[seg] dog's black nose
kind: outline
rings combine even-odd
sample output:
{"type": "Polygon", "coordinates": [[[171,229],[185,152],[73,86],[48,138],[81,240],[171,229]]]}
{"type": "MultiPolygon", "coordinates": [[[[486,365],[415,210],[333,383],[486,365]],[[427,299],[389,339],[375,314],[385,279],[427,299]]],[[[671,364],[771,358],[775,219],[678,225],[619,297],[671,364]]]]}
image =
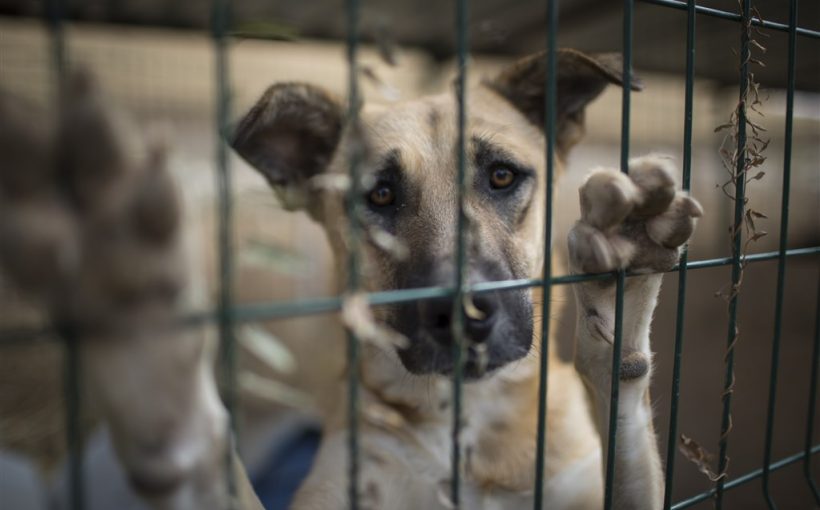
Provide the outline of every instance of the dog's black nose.
{"type": "MultiPolygon", "coordinates": [[[[496,298],[489,294],[471,295],[474,310],[464,311],[464,330],[467,338],[476,343],[482,343],[488,339],[493,329],[499,304],[496,298]]],[[[438,298],[421,303],[423,326],[438,343],[449,344],[452,337],[452,327],[454,306],[451,298],[438,298]]]]}

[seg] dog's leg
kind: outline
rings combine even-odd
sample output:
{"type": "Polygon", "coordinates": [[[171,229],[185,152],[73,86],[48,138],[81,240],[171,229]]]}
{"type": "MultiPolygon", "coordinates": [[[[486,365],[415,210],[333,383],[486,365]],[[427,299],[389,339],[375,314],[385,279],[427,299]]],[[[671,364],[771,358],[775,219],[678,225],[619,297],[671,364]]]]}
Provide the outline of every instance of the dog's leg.
{"type": "MultiPolygon", "coordinates": [[[[180,248],[180,216],[175,191],[160,151],[139,146],[139,132],[127,128],[126,119],[115,116],[100,98],[89,75],[74,75],[65,97],[62,122],[53,134],[45,115],[38,116],[11,98],[0,95],[0,235],[0,268],[19,289],[44,306],[80,352],[81,376],[108,423],[116,451],[136,491],[156,508],[171,510],[195,509],[220,510],[231,508],[226,473],[229,455],[235,458],[227,427],[226,412],[219,401],[203,334],[178,328],[179,294],[185,286],[185,265],[180,248]]],[[[261,509],[238,459],[231,462],[239,501],[235,508],[261,509]]]]}
{"type": "MultiPolygon", "coordinates": [[[[582,216],[569,234],[570,266],[573,273],[601,273],[623,268],[636,272],[654,273],[670,269],[678,260],[679,248],[692,234],[695,221],[703,212],[695,200],[676,190],[671,160],[658,156],[649,156],[631,161],[629,177],[615,170],[600,170],[593,173],[580,189],[582,216]]],[[[649,388],[652,364],[649,337],[650,324],[662,278],[661,273],[628,277],[625,284],[620,379],[613,493],[614,507],[624,509],[656,509],[661,507],[663,490],[661,465],[653,427],[649,388]]],[[[615,315],[616,282],[609,280],[585,282],[574,286],[578,312],[575,364],[586,385],[593,407],[594,418],[602,441],[604,465],[606,464],[615,315]]]]}

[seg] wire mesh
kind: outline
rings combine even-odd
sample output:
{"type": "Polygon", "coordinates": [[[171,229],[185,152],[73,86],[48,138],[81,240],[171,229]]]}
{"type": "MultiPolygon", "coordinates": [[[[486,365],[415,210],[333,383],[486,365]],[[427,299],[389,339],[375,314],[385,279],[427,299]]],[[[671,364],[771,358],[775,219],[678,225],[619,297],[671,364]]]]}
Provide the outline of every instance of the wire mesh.
{"type": "MultiPolygon", "coordinates": [[[[353,331],[347,331],[347,381],[348,397],[347,420],[348,468],[348,496],[351,510],[358,510],[359,506],[359,343],[353,331]]],[[[358,247],[360,235],[359,216],[360,218],[359,203],[360,182],[359,169],[361,156],[355,148],[350,154],[349,167],[350,184],[346,202],[349,224],[348,234],[351,246],[348,261],[348,276],[347,289],[348,293],[356,292],[359,287],[359,258],[358,247]]],[[[347,34],[346,51],[348,63],[348,124],[350,129],[357,129],[360,104],[358,76],[359,12],[359,0],[348,0],[345,5],[346,9],[347,34]]]]}
{"type": "Polygon", "coordinates": [[[818,278],[818,288],[816,304],[816,311],[815,315],[816,319],[814,335],[813,352],[811,360],[811,380],[809,390],[808,415],[806,423],[806,433],[804,453],[802,457],[803,461],[803,469],[804,475],[817,505],[820,505],[820,493],[813,477],[811,463],[811,456],[818,450],[817,446],[812,446],[815,431],[814,424],[816,409],[818,382],[818,372],[820,372],[820,278],[818,278]]]}
{"type": "MultiPolygon", "coordinates": [[[[669,428],[667,443],[665,483],[663,509],[668,510],[671,506],[678,432],[678,413],[679,409],[681,370],[684,334],[684,318],[687,280],[688,246],[683,245],[678,272],[678,286],[675,339],[673,359],[673,366],[669,428]]],[[[688,0],[687,7],[686,77],[685,93],[683,152],[682,189],[688,192],[691,186],[692,140],[694,88],[695,36],[695,0],[688,0]]]]}
{"type": "MultiPolygon", "coordinates": [[[[82,432],[82,403],[81,368],[79,347],[80,335],[75,325],[67,322],[56,324],[54,328],[63,342],[64,354],[63,377],[63,391],[69,473],[68,494],[68,501],[72,509],[83,509],[85,502],[82,432]]],[[[46,4],[45,17],[50,36],[51,60],[54,74],[55,90],[52,99],[58,116],[62,115],[62,97],[66,81],[67,57],[63,23],[66,7],[62,0],[49,0],[46,4]]]]}
{"type": "Polygon", "coordinates": [[[237,484],[235,476],[233,447],[237,426],[238,393],[236,389],[237,371],[235,324],[233,305],[233,250],[232,246],[233,218],[232,187],[227,142],[229,138],[230,97],[227,38],[230,22],[231,0],[214,0],[212,6],[212,33],[214,44],[216,94],[215,123],[215,146],[217,205],[219,216],[216,241],[219,260],[219,278],[217,318],[220,348],[221,397],[228,413],[226,430],[227,438],[223,461],[228,495],[228,509],[233,510],[236,504],[237,484]]]}
{"type": "MultiPolygon", "coordinates": [[[[545,54],[547,75],[545,82],[545,153],[545,166],[546,170],[545,181],[545,220],[544,253],[550,253],[553,237],[553,183],[555,156],[556,124],[556,42],[558,23],[558,0],[549,0],[547,4],[547,50],[545,54]]],[[[546,433],[548,378],[548,363],[549,347],[552,277],[552,257],[544,256],[542,274],[541,325],[540,338],[538,411],[537,422],[536,455],[534,498],[534,510],[540,510],[543,506],[544,471],[546,448],[546,433]]]]}
{"type": "MultiPolygon", "coordinates": [[[[621,361],[622,354],[624,302],[625,270],[618,270],[616,278],[615,313],[613,349],[611,376],[609,423],[607,437],[602,439],[602,445],[606,445],[605,466],[604,509],[609,510],[613,507],[614,501],[615,460],[617,436],[621,361]]],[[[633,20],[634,0],[625,0],[623,6],[623,23],[622,44],[623,60],[622,91],[620,171],[628,174],[629,162],[631,83],[633,20]]]]}
{"type": "MultiPolygon", "coordinates": [[[[716,508],[722,508],[725,491],[760,479],[767,506],[776,508],[769,486],[771,473],[801,461],[805,478],[818,505],[820,497],[811,469],[811,460],[820,450],[813,439],[820,357],[820,292],[814,339],[804,451],[772,462],[772,450],[783,309],[783,295],[786,261],[791,257],[820,255],[820,247],[787,249],[787,241],[797,37],[820,38],[820,32],[797,26],[797,0],[791,0],[788,25],[751,17],[751,1],[743,1],[741,14],[696,5],[695,0],[639,0],[645,3],[687,11],[686,77],[683,150],[683,188],[688,191],[691,183],[693,94],[696,16],[702,14],[788,33],[789,43],[783,186],[779,250],[741,258],[741,231],[745,180],[740,161],[737,172],[733,256],[689,262],[685,249],[676,268],[679,281],[666,472],[665,509],[683,509],[715,497],[716,508]],[[683,351],[684,311],[688,270],[731,265],[733,285],[738,283],[743,264],[777,259],[778,268],[763,467],[736,478],[721,477],[712,489],[674,504],[672,498],[683,351]]],[[[560,276],[553,276],[549,255],[544,257],[543,278],[498,281],[469,285],[464,280],[464,248],[467,220],[464,214],[466,108],[468,56],[468,0],[456,0],[458,138],[457,142],[458,232],[455,255],[458,269],[455,286],[383,291],[364,294],[372,306],[445,297],[453,299],[454,367],[452,386],[453,404],[451,501],[460,508],[461,461],[460,443],[463,353],[465,346],[463,331],[463,298],[468,294],[538,287],[543,291],[540,339],[538,433],[536,441],[534,508],[544,507],[543,482],[545,461],[550,291],[552,286],[599,280],[616,280],[616,318],[605,473],[605,508],[611,508],[615,461],[624,286],[630,272],[560,276]]],[[[219,302],[215,310],[180,318],[180,328],[208,322],[218,323],[222,350],[222,395],[230,417],[230,431],[236,431],[236,364],[234,328],[238,323],[337,311],[343,306],[342,297],[236,305],[232,293],[232,200],[227,148],[224,142],[230,118],[229,62],[227,48],[230,19],[230,0],[214,0],[212,13],[216,86],[216,150],[219,223],[217,243],[220,256],[219,302]]],[[[78,343],[82,333],[63,323],[43,330],[0,331],[0,342],[24,341],[54,331],[64,340],[66,356],[64,370],[67,442],[69,451],[69,500],[72,510],[84,509],[81,431],[81,393],[78,343]]],[[[556,34],[558,27],[558,0],[547,0],[546,100],[545,104],[546,166],[545,254],[552,244],[553,175],[556,85],[556,34]]],[[[348,496],[351,509],[359,508],[358,341],[352,333],[348,337],[348,496]]],[[[734,345],[737,333],[737,294],[730,299],[718,473],[724,473],[727,466],[728,435],[731,429],[731,398],[733,386],[734,345]]],[[[628,170],[630,117],[630,91],[634,0],[623,1],[623,72],[621,170],[628,170]]],[[[346,0],[349,124],[356,127],[360,104],[357,61],[360,9],[358,0],[346,0]]],[[[67,61],[63,31],[65,8],[63,0],[49,0],[46,4],[46,22],[49,29],[56,90],[61,91],[67,61]]],[[[351,246],[356,247],[358,236],[359,161],[354,151],[350,163],[351,188],[348,199],[351,246]]],[[[741,31],[740,95],[747,88],[749,41],[745,28],[741,31]]],[[[350,255],[348,293],[359,290],[359,261],[355,248],[350,255]]],[[[740,108],[737,152],[744,154],[746,119],[740,108]]],[[[232,495],[236,489],[230,451],[226,457],[226,480],[232,495]]]]}
{"type": "Polygon", "coordinates": [[[450,496],[452,505],[456,508],[460,508],[461,460],[462,392],[466,337],[464,333],[465,265],[465,248],[467,221],[465,214],[465,187],[467,166],[466,151],[467,106],[466,101],[467,83],[468,27],[468,0],[456,0],[457,58],[457,71],[456,88],[458,136],[456,143],[457,171],[456,176],[457,194],[457,215],[456,219],[457,230],[455,252],[456,279],[452,305],[453,309],[452,333],[453,337],[452,426],[452,438],[451,481],[450,496]]]}
{"type": "Polygon", "coordinates": [[[791,185],[791,167],[794,102],[797,4],[797,0],[790,0],[788,59],[788,78],[786,112],[785,145],[783,168],[783,183],[781,203],[781,215],[778,264],[777,271],[777,285],[775,293],[775,312],[770,374],[769,379],[769,392],[763,462],[762,485],[763,494],[769,509],[776,510],[776,505],[770,490],[770,472],[777,390],[778,370],[780,362],[780,344],[781,340],[786,260],[784,254],[787,248],[789,213],[789,201],[791,185]]]}

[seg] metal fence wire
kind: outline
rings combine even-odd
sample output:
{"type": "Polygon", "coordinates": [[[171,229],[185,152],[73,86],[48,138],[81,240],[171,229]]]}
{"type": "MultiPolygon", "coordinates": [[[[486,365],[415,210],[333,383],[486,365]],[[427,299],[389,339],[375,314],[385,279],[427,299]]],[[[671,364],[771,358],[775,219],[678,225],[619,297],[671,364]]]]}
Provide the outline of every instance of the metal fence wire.
{"type": "MultiPolygon", "coordinates": [[[[820,354],[820,283],[818,293],[804,450],[778,460],[771,459],[782,322],[785,269],[788,257],[820,255],[820,246],[787,250],[795,78],[796,37],[820,39],[820,32],[796,26],[798,1],[791,0],[788,25],[752,18],[751,0],[743,0],[741,15],[696,5],[695,0],[638,0],[649,4],[687,11],[686,69],[682,182],[684,191],[690,189],[691,179],[696,19],[704,15],[735,21],[740,27],[749,19],[754,26],[788,33],[788,79],[779,250],[741,257],[741,235],[734,236],[735,249],[731,257],[690,261],[684,249],[678,266],[671,271],[679,274],[668,443],[666,449],[666,485],[663,509],[684,509],[714,497],[716,507],[721,509],[725,492],[758,479],[768,508],[777,508],[768,487],[771,472],[802,461],[804,478],[819,506],[820,496],[811,471],[811,457],[820,451],[820,444],[813,444],[820,354]],[[688,270],[731,265],[733,284],[739,281],[742,264],[777,259],[777,280],[763,467],[735,478],[720,477],[712,489],[679,502],[672,502],[684,336],[684,313],[688,270]]],[[[230,430],[236,429],[236,344],[234,329],[239,323],[340,310],[341,297],[240,305],[233,304],[231,246],[232,210],[228,150],[225,140],[229,128],[230,100],[227,47],[231,0],[213,0],[212,19],[216,89],[216,151],[219,222],[218,237],[220,284],[216,310],[182,317],[183,323],[192,326],[206,322],[216,322],[220,333],[222,395],[230,417],[230,430]]],[[[611,509],[615,451],[625,280],[633,275],[628,272],[553,277],[550,256],[544,256],[543,278],[497,281],[468,285],[461,270],[453,287],[432,287],[367,293],[368,303],[375,305],[448,297],[453,298],[455,366],[453,377],[452,456],[450,498],[455,508],[460,508],[460,422],[463,373],[462,297],[467,294],[537,287],[543,288],[542,317],[550,317],[550,287],[587,281],[616,280],[616,317],[604,507],[611,509]]],[[[66,349],[64,382],[69,458],[69,500],[72,510],[84,509],[80,416],[82,411],[77,333],[68,328],[58,328],[66,349]]],[[[468,0],[453,0],[456,11],[458,162],[458,199],[456,263],[464,268],[464,226],[465,138],[468,55],[468,0]]],[[[546,0],[546,68],[549,74],[545,85],[546,181],[545,254],[552,244],[553,180],[555,147],[556,47],[558,0],[546,0]]],[[[349,333],[347,350],[349,403],[348,412],[348,453],[349,507],[359,509],[358,364],[358,339],[349,333]]],[[[630,144],[630,90],[634,0],[624,0],[622,45],[623,61],[622,130],[620,168],[627,173],[630,144]]],[[[358,0],[346,0],[347,56],[349,67],[349,122],[357,123],[360,94],[357,81],[360,7],[358,0]]],[[[547,362],[550,320],[542,320],[541,330],[539,407],[535,480],[543,480],[546,438],[547,362]]],[[[48,0],[45,19],[50,32],[54,72],[58,86],[65,74],[66,58],[62,26],[65,16],[64,0],[48,0]]],[[[360,235],[357,223],[359,161],[354,154],[349,167],[352,186],[347,202],[353,247],[360,235]]],[[[720,474],[726,468],[732,391],[724,392],[718,463],[720,474]]],[[[741,99],[746,88],[750,42],[745,29],[740,29],[739,86],[741,99]]],[[[350,254],[348,292],[359,289],[359,258],[355,248],[350,254]]],[[[742,223],[745,176],[739,167],[734,225],[742,223]]],[[[728,343],[733,344],[736,326],[738,294],[730,300],[728,343]]],[[[738,155],[746,151],[746,121],[741,107],[739,118],[738,155]]],[[[725,389],[732,386],[733,349],[727,349],[725,389]]],[[[235,492],[231,454],[224,459],[228,489],[235,492]]],[[[534,484],[534,509],[544,508],[543,486],[534,484]]],[[[2,338],[21,337],[17,332],[4,332],[2,338]]]]}

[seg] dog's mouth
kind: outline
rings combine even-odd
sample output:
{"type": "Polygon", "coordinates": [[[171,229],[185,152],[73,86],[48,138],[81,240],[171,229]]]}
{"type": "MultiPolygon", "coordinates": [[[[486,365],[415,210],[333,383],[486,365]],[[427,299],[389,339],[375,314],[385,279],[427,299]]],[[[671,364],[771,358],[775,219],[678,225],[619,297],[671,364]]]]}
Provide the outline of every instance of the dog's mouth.
{"type": "Polygon", "coordinates": [[[506,337],[503,344],[496,343],[494,347],[483,344],[472,343],[469,338],[464,338],[464,347],[459,355],[453,341],[446,344],[434,343],[429,337],[411,338],[409,344],[405,347],[398,349],[398,355],[404,367],[411,373],[418,375],[431,374],[449,376],[453,376],[459,356],[462,364],[462,376],[467,380],[477,380],[490,376],[498,370],[528,355],[531,343],[531,335],[523,336],[519,338],[506,337]]]}
{"type": "MultiPolygon", "coordinates": [[[[485,348],[481,345],[469,344],[469,340],[465,339],[466,346],[461,354],[462,370],[462,376],[467,380],[476,380],[491,376],[495,372],[499,369],[514,361],[515,360],[502,360],[495,357],[490,357],[485,348]]],[[[430,372],[440,375],[451,376],[454,374],[456,365],[456,354],[454,351],[451,356],[440,356],[430,367],[430,372]]]]}

